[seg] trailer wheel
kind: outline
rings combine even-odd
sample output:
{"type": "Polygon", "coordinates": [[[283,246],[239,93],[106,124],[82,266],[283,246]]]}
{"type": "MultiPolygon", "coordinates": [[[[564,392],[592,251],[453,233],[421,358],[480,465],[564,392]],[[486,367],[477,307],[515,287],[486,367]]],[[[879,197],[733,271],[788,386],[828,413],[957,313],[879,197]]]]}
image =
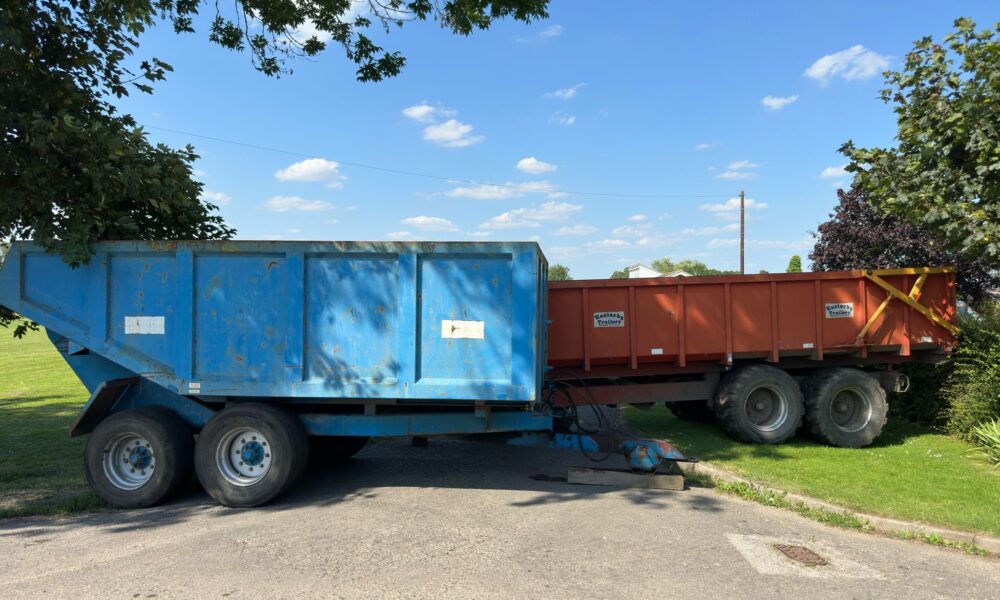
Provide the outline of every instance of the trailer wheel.
{"type": "Polygon", "coordinates": [[[145,407],[115,413],[103,420],[90,435],[85,450],[85,478],[95,493],[110,504],[124,508],[148,507],[158,504],[191,481],[194,441],[189,427],[176,413],[160,407],[145,407]]]}
{"type": "Polygon", "coordinates": [[[806,420],[810,433],[819,441],[837,447],[859,448],[870,445],[881,432],[887,418],[888,408],[885,392],[876,378],[860,370],[851,368],[833,368],[819,371],[804,381],[802,387],[805,398],[806,420]]]}
{"type": "Polygon", "coordinates": [[[369,437],[365,436],[310,436],[309,441],[309,447],[310,459],[314,465],[321,466],[345,462],[359,452],[369,441],[369,437]]]}
{"type": "Polygon", "coordinates": [[[308,458],[308,437],[300,420],[292,414],[276,406],[258,403],[245,403],[231,406],[216,414],[202,430],[195,448],[195,467],[199,480],[206,491],[223,505],[233,507],[254,507],[270,501],[293,485],[305,469],[308,458]]]}
{"type": "Polygon", "coordinates": [[[715,414],[706,401],[682,401],[680,402],[665,402],[666,406],[674,416],[683,421],[694,422],[711,423],[715,421],[715,414]]]}
{"type": "Polygon", "coordinates": [[[790,375],[778,368],[767,365],[751,365],[732,372],[721,381],[712,404],[712,408],[721,427],[733,438],[742,442],[766,444],[775,444],[783,442],[795,435],[802,419],[804,410],[801,392],[798,385],[790,375]]]}

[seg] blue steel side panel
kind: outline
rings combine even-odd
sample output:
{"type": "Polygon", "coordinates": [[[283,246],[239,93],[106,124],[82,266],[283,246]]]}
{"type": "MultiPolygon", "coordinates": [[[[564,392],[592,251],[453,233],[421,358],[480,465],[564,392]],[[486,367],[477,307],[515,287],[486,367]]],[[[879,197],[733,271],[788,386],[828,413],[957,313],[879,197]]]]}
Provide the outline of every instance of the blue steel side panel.
{"type": "Polygon", "coordinates": [[[169,370],[171,343],[165,335],[126,335],[124,324],[125,317],[133,315],[164,315],[168,330],[174,325],[175,305],[169,300],[177,298],[175,259],[172,254],[150,254],[139,255],[109,255],[108,260],[110,281],[115,282],[116,288],[107,307],[108,312],[106,337],[110,346],[115,346],[119,351],[134,353],[146,360],[154,362],[165,370],[169,370]]]}
{"type": "Polygon", "coordinates": [[[363,395],[367,387],[396,383],[398,362],[399,258],[390,255],[355,256],[342,255],[311,255],[306,258],[306,273],[305,366],[304,377],[306,382],[327,385],[331,390],[346,389],[363,395]]]}
{"type": "Polygon", "coordinates": [[[303,398],[346,402],[379,398],[433,402],[501,401],[523,403],[537,399],[541,384],[544,335],[544,258],[535,243],[247,242],[101,242],[90,264],[74,269],[30,243],[16,243],[0,273],[0,303],[52,329],[130,373],[137,374],[175,393],[210,396],[303,398]],[[483,339],[442,337],[442,320],[483,321],[483,339]],[[165,325],[159,333],[125,331],[125,317],[152,317],[165,325]]]}
{"type": "Polygon", "coordinates": [[[510,255],[494,257],[471,256],[435,256],[419,260],[420,310],[418,323],[420,327],[419,384],[443,384],[472,381],[507,383],[511,382],[512,328],[512,261],[510,255]],[[443,337],[442,322],[446,320],[483,322],[484,339],[443,337]]]}
{"type": "Polygon", "coordinates": [[[222,381],[276,382],[282,378],[284,353],[287,342],[285,329],[288,319],[285,312],[288,299],[285,277],[286,262],[283,254],[202,254],[195,257],[195,287],[194,380],[207,378],[222,381]]]}

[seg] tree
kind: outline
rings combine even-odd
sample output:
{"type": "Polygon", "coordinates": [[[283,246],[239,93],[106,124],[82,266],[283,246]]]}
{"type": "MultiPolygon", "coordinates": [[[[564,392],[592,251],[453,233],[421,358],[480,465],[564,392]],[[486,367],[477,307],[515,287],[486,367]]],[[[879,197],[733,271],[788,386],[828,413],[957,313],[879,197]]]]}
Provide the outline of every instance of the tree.
{"type": "Polygon", "coordinates": [[[721,270],[709,267],[703,262],[691,259],[683,259],[676,262],[672,261],[669,257],[664,257],[653,261],[651,265],[653,269],[665,274],[675,271],[682,270],[696,276],[720,275],[731,274],[738,274],[738,271],[721,270]]]}
{"type": "MultiPolygon", "coordinates": [[[[172,67],[160,59],[133,60],[140,34],[158,22],[169,21],[177,33],[194,32],[195,17],[204,9],[214,12],[207,38],[225,48],[249,52],[253,66],[268,76],[287,74],[286,58],[317,55],[326,47],[325,37],[339,45],[356,67],[359,81],[378,81],[398,74],[406,62],[400,52],[384,50],[365,34],[376,22],[385,32],[408,21],[435,19],[455,34],[467,35],[507,16],[525,22],[546,17],[547,0],[370,0],[362,13],[354,0],[234,0],[234,4],[204,3],[197,0],[14,0],[0,4],[0,187],[5,199],[0,205],[0,240],[31,238],[73,266],[89,261],[95,241],[113,239],[203,239],[231,237],[234,232],[215,211],[217,207],[201,199],[202,185],[192,178],[192,162],[198,157],[190,146],[178,150],[150,142],[131,116],[118,113],[113,102],[135,90],[152,94],[152,84],[163,79],[172,67]],[[303,29],[317,33],[301,36],[303,29]]],[[[0,325],[8,325],[13,316],[0,311],[0,325]]]]}
{"type": "Polygon", "coordinates": [[[624,269],[620,270],[615,270],[608,279],[629,279],[628,271],[624,269]]]}
{"type": "Polygon", "coordinates": [[[569,267],[556,263],[558,264],[551,265],[548,270],[548,281],[563,281],[572,280],[569,267]]]}
{"type": "Polygon", "coordinates": [[[786,270],[787,273],[801,273],[802,271],[801,257],[798,255],[793,255],[790,260],[788,266],[786,270]]]}
{"type": "Polygon", "coordinates": [[[846,169],[855,174],[855,182],[868,193],[868,199],[876,209],[907,220],[970,257],[984,256],[1000,260],[1000,34],[1000,23],[977,33],[974,22],[965,18],[954,21],[955,31],[936,44],[929,36],[916,42],[913,50],[907,54],[902,70],[885,72],[886,88],[881,91],[882,101],[896,105],[898,146],[891,148],[857,148],[850,140],[839,149],[851,160],[846,169]]]}
{"type": "Polygon", "coordinates": [[[988,297],[988,290],[998,287],[1000,280],[989,258],[968,259],[960,252],[953,250],[935,238],[927,229],[896,216],[879,212],[868,201],[866,193],[856,186],[849,191],[838,190],[838,203],[828,221],[820,225],[814,235],[816,244],[809,256],[814,268],[819,271],[928,266],[957,266],[957,292],[964,299],[975,304],[988,297]]]}

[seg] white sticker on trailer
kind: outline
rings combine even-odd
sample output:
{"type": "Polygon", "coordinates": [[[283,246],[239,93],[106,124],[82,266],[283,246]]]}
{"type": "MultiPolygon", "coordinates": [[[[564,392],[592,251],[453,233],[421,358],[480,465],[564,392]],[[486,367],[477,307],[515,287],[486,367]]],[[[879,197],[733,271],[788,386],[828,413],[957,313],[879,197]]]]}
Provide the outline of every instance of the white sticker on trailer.
{"type": "Polygon", "coordinates": [[[854,314],[854,307],[853,303],[828,303],[825,305],[826,319],[843,318],[853,318],[854,314]]]}
{"type": "Polygon", "coordinates": [[[165,316],[125,316],[124,321],[124,326],[125,334],[130,335],[163,335],[165,332],[165,316]]]}
{"type": "Polygon", "coordinates": [[[456,320],[441,320],[441,337],[447,339],[484,339],[485,333],[485,326],[484,321],[456,320]]]}
{"type": "Polygon", "coordinates": [[[593,313],[594,325],[595,328],[611,327],[624,327],[625,317],[624,311],[604,311],[593,313]]]}

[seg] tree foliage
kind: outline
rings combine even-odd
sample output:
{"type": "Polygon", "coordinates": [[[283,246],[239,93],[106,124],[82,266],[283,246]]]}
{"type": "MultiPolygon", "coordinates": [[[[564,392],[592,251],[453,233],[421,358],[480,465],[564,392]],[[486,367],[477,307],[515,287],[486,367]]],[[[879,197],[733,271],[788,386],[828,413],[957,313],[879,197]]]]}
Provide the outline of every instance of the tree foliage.
{"type": "Polygon", "coordinates": [[[616,270],[610,275],[609,279],[628,279],[629,277],[628,272],[625,268],[621,270],[616,270]]]}
{"type": "Polygon", "coordinates": [[[927,229],[902,218],[880,212],[873,207],[862,189],[856,187],[848,191],[838,190],[839,202],[829,220],[819,226],[815,234],[816,244],[809,257],[816,271],[931,266],[955,266],[957,270],[957,293],[968,302],[976,303],[988,297],[988,291],[1000,285],[994,264],[987,258],[970,259],[936,239],[927,229]]]}
{"type": "Polygon", "coordinates": [[[565,281],[572,280],[569,267],[556,263],[558,264],[551,265],[548,270],[548,281],[565,281]]]}
{"type": "Polygon", "coordinates": [[[851,160],[846,170],[855,173],[855,183],[867,191],[871,203],[880,210],[915,223],[969,256],[984,256],[1000,260],[1000,23],[979,32],[970,19],[957,19],[954,31],[938,43],[928,36],[916,42],[913,50],[907,54],[902,70],[885,72],[887,87],[880,92],[883,101],[894,105],[898,126],[896,148],[857,148],[850,140],[839,149],[851,160]]]}
{"type": "Polygon", "coordinates": [[[801,273],[802,271],[801,257],[798,255],[793,255],[790,260],[786,270],[787,273],[801,273]]]}
{"type": "Polygon", "coordinates": [[[148,92],[150,83],[162,79],[170,67],[157,60],[142,62],[134,72],[123,65],[136,46],[134,38],[152,18],[134,13],[131,2],[41,0],[37,2],[6,2],[0,9],[0,127],[4,142],[0,150],[0,186],[6,199],[0,206],[0,239],[32,238],[50,251],[57,250],[71,266],[88,261],[95,241],[104,239],[215,238],[231,236],[233,232],[214,211],[216,207],[200,200],[201,185],[192,179],[191,164],[196,157],[190,147],[180,150],[150,143],[131,117],[118,114],[110,100],[126,95],[130,86],[148,92]]]}
{"type": "MultiPolygon", "coordinates": [[[[193,0],[15,0],[0,3],[0,185],[5,199],[0,205],[0,240],[30,238],[74,266],[88,261],[96,241],[114,239],[204,239],[232,237],[234,230],[226,225],[214,205],[201,199],[202,185],[192,178],[193,148],[174,149],[150,142],[131,116],[118,113],[113,102],[135,90],[147,93],[173,69],[159,58],[135,59],[140,34],[161,22],[169,23],[177,33],[194,32],[200,16],[208,19],[207,39],[227,49],[249,52],[254,68],[270,76],[290,72],[285,61],[294,56],[317,56],[332,40],[357,67],[357,80],[375,82],[398,74],[406,62],[402,54],[378,46],[366,32],[377,24],[385,32],[408,21],[435,19],[454,34],[467,35],[507,16],[525,22],[546,17],[547,0],[235,0],[231,5],[193,0]]],[[[8,325],[14,317],[7,311],[1,311],[0,325],[8,325]]]]}
{"type": "Polygon", "coordinates": [[[738,271],[725,270],[721,270],[709,267],[704,263],[700,261],[692,259],[683,259],[675,262],[668,257],[664,257],[653,261],[651,265],[653,269],[665,274],[676,271],[681,270],[696,276],[738,274],[738,271]]]}

